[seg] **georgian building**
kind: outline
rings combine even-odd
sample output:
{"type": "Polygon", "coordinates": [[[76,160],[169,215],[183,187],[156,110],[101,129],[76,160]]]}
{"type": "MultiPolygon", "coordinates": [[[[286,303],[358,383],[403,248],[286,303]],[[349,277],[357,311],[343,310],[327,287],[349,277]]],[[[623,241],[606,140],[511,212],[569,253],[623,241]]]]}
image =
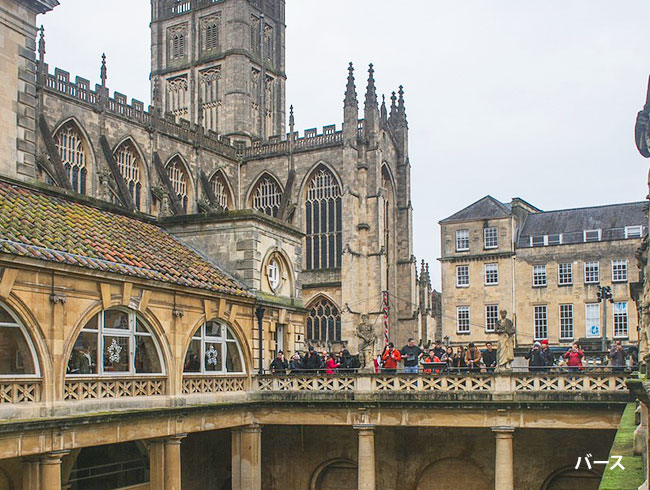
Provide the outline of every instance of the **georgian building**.
{"type": "Polygon", "coordinates": [[[506,310],[515,323],[517,344],[524,347],[538,340],[548,339],[551,344],[569,346],[572,341],[586,338],[597,339],[602,336],[632,342],[638,341],[638,315],[630,288],[640,280],[635,255],[647,230],[647,204],[643,202],[544,212],[520,199],[514,199],[507,204],[488,196],[441,221],[443,334],[453,343],[496,341],[494,329],[500,310],[506,310]],[[600,287],[611,287],[612,301],[599,302],[600,287]]]}

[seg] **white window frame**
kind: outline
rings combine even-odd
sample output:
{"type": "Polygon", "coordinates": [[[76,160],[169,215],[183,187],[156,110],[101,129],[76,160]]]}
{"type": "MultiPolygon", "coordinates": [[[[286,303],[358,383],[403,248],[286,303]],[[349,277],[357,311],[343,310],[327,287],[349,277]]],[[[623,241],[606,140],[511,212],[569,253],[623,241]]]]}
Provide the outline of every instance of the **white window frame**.
{"type": "Polygon", "coordinates": [[[546,267],[546,265],[533,265],[533,278],[532,283],[533,287],[537,288],[542,287],[547,287],[548,281],[546,267]],[[543,282],[537,280],[543,276],[543,282]],[[543,274],[539,271],[543,268],[543,274]]]}
{"type": "Polygon", "coordinates": [[[534,340],[539,340],[548,339],[548,305],[536,305],[533,307],[534,319],[534,340]],[[538,335],[538,328],[543,328],[545,335],[541,336],[538,335]],[[538,326],[538,319],[541,322],[538,326]],[[540,315],[537,315],[539,310],[540,315]],[[543,318],[541,315],[543,311],[543,318]]]}
{"type": "MultiPolygon", "coordinates": [[[[600,283],[600,266],[599,261],[590,261],[584,263],[584,280],[585,284],[596,284],[600,283]],[[590,280],[588,276],[588,271],[589,267],[594,267],[595,264],[595,268],[596,280],[590,280]]],[[[591,273],[594,274],[593,270],[591,273]]]]}
{"type": "Polygon", "coordinates": [[[629,338],[629,319],[628,302],[615,302],[613,312],[613,338],[629,338]],[[620,321],[624,321],[625,334],[617,333],[617,330],[620,330],[620,325],[617,325],[617,322],[622,322],[620,321]],[[618,313],[617,310],[621,307],[618,305],[623,305],[624,311],[623,313],[618,313]]]}
{"type": "Polygon", "coordinates": [[[469,229],[464,229],[462,230],[456,230],[455,234],[456,240],[456,252],[469,251],[470,247],[470,234],[469,229]],[[458,245],[462,242],[460,241],[465,242],[466,239],[467,246],[465,247],[461,247],[458,245]],[[466,234],[466,238],[467,239],[461,237],[461,234],[466,234]]]}
{"type": "Polygon", "coordinates": [[[625,238],[627,239],[642,238],[643,236],[643,226],[639,225],[635,225],[633,226],[626,226],[625,229],[625,238]]]}
{"type": "Polygon", "coordinates": [[[602,329],[601,320],[601,312],[600,303],[585,303],[585,334],[587,338],[598,338],[602,336],[601,327],[602,329]],[[590,335],[589,330],[590,324],[590,320],[594,320],[597,318],[598,322],[597,321],[599,335],[597,336],[590,335]],[[590,311],[598,314],[596,318],[596,315],[590,314],[590,311]]]}
{"type": "Polygon", "coordinates": [[[484,271],[484,276],[485,282],[484,280],[485,285],[493,286],[494,285],[498,285],[499,282],[498,263],[491,263],[485,264],[484,271]],[[488,277],[494,276],[495,280],[491,281],[488,281],[488,277]],[[490,271],[487,269],[490,268],[490,271]]]}
{"type": "Polygon", "coordinates": [[[547,245],[547,236],[543,235],[537,235],[533,236],[530,236],[530,246],[533,247],[542,247],[547,245]],[[535,239],[540,239],[540,237],[542,241],[541,244],[535,242],[535,239]]]}
{"type": "Polygon", "coordinates": [[[584,243],[599,242],[601,241],[602,237],[602,230],[600,229],[592,229],[588,230],[584,230],[583,233],[583,239],[584,243]],[[589,233],[597,233],[597,239],[592,239],[588,240],[587,237],[589,233]]]}
{"type": "Polygon", "coordinates": [[[563,235],[561,234],[552,234],[550,235],[546,235],[546,245],[553,246],[557,245],[561,245],[563,242],[563,235]],[[551,237],[555,237],[556,236],[558,237],[558,241],[552,243],[551,241],[551,237]]]}
{"type": "Polygon", "coordinates": [[[456,266],[456,287],[459,288],[466,288],[470,286],[470,280],[469,265],[458,265],[460,266],[456,266]],[[460,271],[461,269],[465,269],[467,270],[466,279],[466,283],[462,283],[460,282],[461,276],[460,271]]]}
{"type": "Polygon", "coordinates": [[[575,335],[575,325],[574,304],[559,304],[559,340],[572,340],[575,335]],[[563,335],[565,329],[567,329],[570,328],[571,335],[563,335]]]}
{"type": "Polygon", "coordinates": [[[623,283],[628,281],[628,268],[627,259],[616,259],[612,261],[612,282],[623,283]]]}
{"type": "Polygon", "coordinates": [[[492,304],[488,305],[485,305],[485,333],[495,333],[495,326],[499,319],[499,306],[496,304],[492,304]],[[494,309],[494,315],[490,317],[490,309],[494,309]]]}
{"type": "Polygon", "coordinates": [[[485,227],[483,231],[484,231],[484,249],[488,250],[491,249],[498,249],[498,228],[494,226],[490,227],[485,227]],[[488,236],[488,233],[492,233],[493,231],[494,236],[488,236]],[[490,240],[490,244],[488,244],[488,240],[490,240]]]}
{"type": "Polygon", "coordinates": [[[246,365],[239,340],[230,326],[221,320],[215,319],[209,321],[220,324],[221,336],[210,336],[206,334],[206,322],[202,323],[200,327],[194,333],[186,350],[186,355],[190,348],[192,341],[200,341],[200,371],[187,371],[183,370],[183,376],[210,375],[220,376],[227,375],[235,375],[246,374],[246,365]],[[221,366],[222,370],[218,371],[207,370],[205,365],[206,349],[207,345],[213,346],[213,344],[220,344],[221,366]],[[229,343],[236,345],[242,367],[242,371],[227,371],[227,348],[229,343]]]}
{"type": "Polygon", "coordinates": [[[471,316],[470,315],[470,306],[457,306],[457,323],[456,334],[469,334],[471,330],[470,327],[471,316]],[[464,325],[466,321],[466,330],[461,330],[461,320],[464,325]],[[461,314],[463,314],[466,313],[466,318],[461,318],[461,314]]]}
{"type": "MultiPolygon", "coordinates": [[[[111,307],[94,315],[97,319],[96,328],[82,328],[77,337],[84,333],[97,335],[96,369],[97,373],[87,374],[67,373],[65,377],[139,377],[162,376],[166,375],[166,368],[159,341],[149,326],[135,310],[123,307],[111,307]],[[128,338],[129,371],[107,371],[104,361],[105,336],[113,337],[128,338]],[[150,337],[153,341],[161,368],[160,372],[146,373],[138,373],[135,368],[136,342],[138,337],[150,337]],[[118,329],[105,326],[105,314],[109,311],[119,311],[128,315],[129,329],[118,329]],[[144,331],[138,331],[137,325],[140,325],[144,331]]],[[[86,324],[90,324],[91,319],[86,324]]]]}
{"type": "Polygon", "coordinates": [[[573,263],[558,263],[558,286],[566,286],[573,285],[573,263]],[[568,272],[562,270],[563,266],[568,268],[568,272]],[[565,280],[568,275],[569,280],[567,281],[565,280]]]}

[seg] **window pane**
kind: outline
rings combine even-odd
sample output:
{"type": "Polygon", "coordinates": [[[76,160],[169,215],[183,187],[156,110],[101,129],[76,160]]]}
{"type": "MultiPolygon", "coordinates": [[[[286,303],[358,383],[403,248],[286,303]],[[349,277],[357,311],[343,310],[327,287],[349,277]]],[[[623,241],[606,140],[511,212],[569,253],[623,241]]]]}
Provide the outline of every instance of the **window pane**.
{"type": "Polygon", "coordinates": [[[129,330],[129,314],[119,310],[108,310],[104,312],[104,329],[120,329],[129,330]]]}
{"type": "Polygon", "coordinates": [[[149,336],[136,336],[135,363],[135,369],[136,373],[162,373],[162,370],[158,354],[153,338],[149,336]]]}
{"type": "Polygon", "coordinates": [[[35,366],[26,340],[21,330],[17,327],[0,327],[0,374],[22,375],[23,374],[35,374],[35,366]]]}
{"type": "Polygon", "coordinates": [[[129,346],[129,337],[119,337],[108,335],[104,335],[104,350],[103,354],[104,358],[104,372],[129,372],[130,361],[129,346]]]}
{"type": "Polygon", "coordinates": [[[228,372],[243,372],[243,365],[242,360],[239,353],[239,350],[235,342],[227,342],[226,345],[227,352],[226,367],[228,372]]]}
{"type": "Polygon", "coordinates": [[[184,368],[184,372],[188,372],[193,373],[202,371],[201,370],[200,354],[201,350],[201,341],[196,339],[191,342],[185,357],[184,368]]]}
{"type": "Polygon", "coordinates": [[[205,358],[204,356],[205,370],[207,372],[222,371],[223,362],[222,355],[222,343],[206,343],[205,348],[205,358]]]}
{"type": "Polygon", "coordinates": [[[10,323],[14,324],[16,323],[14,319],[4,308],[0,307],[0,323],[10,323]]]}
{"type": "Polygon", "coordinates": [[[71,374],[97,374],[97,346],[98,334],[96,333],[82,331],[79,336],[74,346],[68,365],[68,372],[71,374]]]}
{"type": "Polygon", "coordinates": [[[205,333],[206,337],[221,337],[222,335],[221,330],[221,326],[219,323],[212,321],[208,322],[206,322],[205,327],[205,333]]]}
{"type": "Polygon", "coordinates": [[[84,330],[97,330],[98,328],[98,320],[101,313],[99,314],[94,316],[88,321],[84,327],[84,330]]]}

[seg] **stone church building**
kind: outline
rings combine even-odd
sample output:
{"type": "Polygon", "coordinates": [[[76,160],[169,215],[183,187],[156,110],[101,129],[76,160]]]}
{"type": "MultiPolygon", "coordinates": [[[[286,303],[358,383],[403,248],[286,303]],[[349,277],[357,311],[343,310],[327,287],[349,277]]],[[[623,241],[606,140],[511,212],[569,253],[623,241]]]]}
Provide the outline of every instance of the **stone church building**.
{"type": "Polygon", "coordinates": [[[356,327],[364,321],[375,326],[377,338],[384,338],[383,301],[387,290],[389,338],[401,343],[410,335],[426,343],[434,335],[429,308],[419,301],[431,302],[431,292],[421,294],[413,250],[408,124],[402,87],[379,104],[372,67],[358,79],[363,93],[359,97],[353,66],[349,65],[341,127],[330,125],[300,133],[295,130],[293,111],[287,111],[285,52],[285,0],[153,0],[151,30],[151,107],[109,89],[106,59],[101,62],[101,83],[92,87],[88,80],[47,65],[44,32],[34,47],[30,35],[22,49],[17,103],[20,115],[16,129],[5,133],[5,149],[16,157],[2,160],[1,174],[25,182],[38,182],[73,194],[104,201],[124,212],[155,221],[273,303],[281,296],[280,283],[296,309],[306,308],[305,323],[293,339],[284,330],[277,340],[285,349],[313,344],[323,348],[357,347],[356,327]],[[238,218],[245,215],[271,229],[269,244],[259,242],[258,225],[245,224],[238,218]],[[283,260],[272,260],[276,252],[283,260]]]}

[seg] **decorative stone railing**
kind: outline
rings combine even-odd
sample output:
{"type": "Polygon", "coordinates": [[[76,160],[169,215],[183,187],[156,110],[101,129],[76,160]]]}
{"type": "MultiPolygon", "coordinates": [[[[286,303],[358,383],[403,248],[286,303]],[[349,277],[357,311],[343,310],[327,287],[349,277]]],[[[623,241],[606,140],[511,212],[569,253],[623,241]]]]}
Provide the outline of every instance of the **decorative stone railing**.
{"type": "Polygon", "coordinates": [[[145,378],[141,377],[89,378],[85,377],[81,378],[69,378],[65,380],[64,401],[79,400],[104,399],[151,396],[157,396],[166,395],[167,380],[165,376],[149,376],[145,378]]]}
{"type": "Polygon", "coordinates": [[[623,374],[603,372],[591,373],[546,373],[542,374],[528,373],[482,374],[410,375],[403,374],[397,375],[334,375],[330,376],[314,375],[269,375],[255,377],[253,391],[266,392],[360,392],[366,393],[411,392],[429,393],[436,392],[485,392],[497,395],[530,392],[579,392],[592,393],[615,392],[624,393],[628,391],[625,383],[627,376],[623,374]]]}
{"type": "Polygon", "coordinates": [[[6,379],[0,380],[0,404],[10,404],[30,402],[37,402],[41,401],[41,393],[42,381],[39,379],[18,379],[6,379]]]}
{"type": "Polygon", "coordinates": [[[244,392],[248,390],[249,384],[249,378],[246,376],[240,376],[218,377],[206,375],[199,375],[191,376],[185,375],[183,378],[182,388],[183,394],[198,394],[213,393],[236,392],[244,392]]]}

